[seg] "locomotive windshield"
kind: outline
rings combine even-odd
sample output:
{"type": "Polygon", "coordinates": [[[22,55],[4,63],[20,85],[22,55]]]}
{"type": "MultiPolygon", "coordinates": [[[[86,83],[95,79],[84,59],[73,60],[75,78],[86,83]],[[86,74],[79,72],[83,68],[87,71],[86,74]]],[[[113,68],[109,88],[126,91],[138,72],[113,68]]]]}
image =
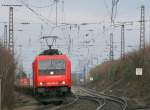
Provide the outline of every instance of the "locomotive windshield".
{"type": "Polygon", "coordinates": [[[65,61],[63,60],[40,60],[38,63],[38,69],[39,75],[60,75],[65,73],[65,61]]]}

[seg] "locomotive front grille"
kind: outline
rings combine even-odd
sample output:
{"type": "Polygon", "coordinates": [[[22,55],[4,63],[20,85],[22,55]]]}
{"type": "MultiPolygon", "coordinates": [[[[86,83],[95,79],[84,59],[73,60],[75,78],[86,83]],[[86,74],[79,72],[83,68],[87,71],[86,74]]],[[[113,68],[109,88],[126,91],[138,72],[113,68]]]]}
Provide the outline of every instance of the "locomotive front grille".
{"type": "Polygon", "coordinates": [[[39,87],[41,88],[37,88],[37,91],[39,94],[47,96],[47,95],[50,96],[62,96],[68,93],[70,89],[67,87],[45,87],[47,88],[43,87],[39,87]]]}

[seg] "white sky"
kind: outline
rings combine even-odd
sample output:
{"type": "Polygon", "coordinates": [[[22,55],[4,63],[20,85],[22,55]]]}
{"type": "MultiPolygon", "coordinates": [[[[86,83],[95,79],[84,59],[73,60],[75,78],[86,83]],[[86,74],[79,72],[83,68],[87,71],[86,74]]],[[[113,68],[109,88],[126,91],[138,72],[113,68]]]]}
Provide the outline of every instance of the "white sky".
{"type": "MultiPolygon", "coordinates": [[[[22,45],[21,57],[18,57],[23,60],[23,64],[24,68],[28,73],[32,73],[31,64],[34,58],[41,50],[40,42],[41,32],[41,25],[43,25],[43,29],[42,34],[45,35],[56,35],[61,38],[57,41],[57,44],[61,50],[69,56],[72,62],[72,71],[78,71],[82,70],[82,66],[80,69],[79,60],[83,63],[87,62],[92,65],[94,65],[97,63],[94,58],[98,56],[98,64],[105,60],[103,59],[108,59],[109,49],[108,45],[109,43],[109,39],[110,27],[109,29],[110,22],[111,0],[64,0],[64,13],[62,5],[62,0],[59,0],[58,5],[58,25],[63,22],[68,23],[76,24],[87,23],[97,23],[84,26],[80,26],[80,31],[78,31],[78,28],[73,25],[70,32],[69,26],[56,28],[53,29],[55,22],[55,5],[52,0],[0,0],[1,5],[6,4],[20,4],[24,3],[32,9],[35,10],[37,14],[43,16],[41,17],[36,15],[24,6],[20,7],[14,7],[14,27],[16,56],[20,56],[20,53],[18,45],[22,45]],[[87,47],[81,43],[86,41],[84,40],[90,41],[89,45],[94,45],[89,48],[89,54],[87,47]],[[72,41],[71,48],[71,54],[68,53],[69,35],[72,41]],[[29,25],[25,25],[19,24],[22,22],[29,22],[29,25]],[[87,61],[93,56],[93,61],[87,61]],[[21,28],[24,31],[16,31],[21,28]],[[88,34],[88,38],[85,37],[86,34],[88,34]],[[92,29],[94,31],[88,31],[92,29]],[[44,19],[42,22],[41,18],[44,19]]],[[[116,21],[136,21],[140,19],[140,6],[145,4],[145,8],[146,19],[149,19],[150,15],[150,0],[120,0],[118,4],[118,9],[117,14],[116,21]]],[[[126,52],[130,51],[139,45],[139,23],[136,23],[132,26],[126,26],[126,29],[133,29],[135,30],[125,32],[126,46],[126,52]],[[129,49],[128,45],[132,45],[133,47],[129,49]]],[[[114,41],[117,46],[115,49],[115,58],[118,58],[120,55],[120,29],[119,27],[114,30],[114,41]]],[[[0,22],[8,22],[8,16],[9,8],[7,7],[0,6],[0,22]]],[[[150,30],[150,24],[148,21],[146,24],[146,41],[149,42],[150,30]]],[[[4,35],[3,34],[3,23],[0,23],[0,36],[4,35]]],[[[42,41],[44,45],[45,42],[42,41]]]]}

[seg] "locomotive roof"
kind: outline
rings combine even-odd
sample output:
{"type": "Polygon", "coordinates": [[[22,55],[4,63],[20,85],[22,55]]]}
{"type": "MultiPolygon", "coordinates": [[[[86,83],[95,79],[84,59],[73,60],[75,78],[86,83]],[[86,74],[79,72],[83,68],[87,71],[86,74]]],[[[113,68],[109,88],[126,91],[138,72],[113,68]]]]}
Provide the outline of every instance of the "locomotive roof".
{"type": "Polygon", "coordinates": [[[69,60],[65,54],[61,54],[63,55],[40,55],[36,56],[33,62],[37,60],[41,60],[50,59],[63,59],[69,61],[69,60]]]}
{"type": "Polygon", "coordinates": [[[38,55],[62,55],[62,53],[57,49],[50,49],[52,48],[45,50],[38,55]]]}
{"type": "Polygon", "coordinates": [[[57,50],[59,49],[47,49],[49,50],[45,50],[40,54],[36,56],[33,62],[39,59],[41,60],[48,59],[63,59],[69,61],[70,61],[66,55],[67,54],[63,54],[59,51],[57,50]]]}

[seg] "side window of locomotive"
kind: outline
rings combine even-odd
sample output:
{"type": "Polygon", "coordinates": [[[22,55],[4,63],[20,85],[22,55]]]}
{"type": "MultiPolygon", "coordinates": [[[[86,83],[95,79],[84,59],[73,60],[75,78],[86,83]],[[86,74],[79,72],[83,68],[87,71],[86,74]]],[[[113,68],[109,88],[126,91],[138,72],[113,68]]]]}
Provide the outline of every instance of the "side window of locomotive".
{"type": "Polygon", "coordinates": [[[60,75],[65,73],[65,61],[63,60],[46,60],[44,61],[39,61],[38,65],[38,69],[39,75],[59,75],[60,73],[60,75]]]}

